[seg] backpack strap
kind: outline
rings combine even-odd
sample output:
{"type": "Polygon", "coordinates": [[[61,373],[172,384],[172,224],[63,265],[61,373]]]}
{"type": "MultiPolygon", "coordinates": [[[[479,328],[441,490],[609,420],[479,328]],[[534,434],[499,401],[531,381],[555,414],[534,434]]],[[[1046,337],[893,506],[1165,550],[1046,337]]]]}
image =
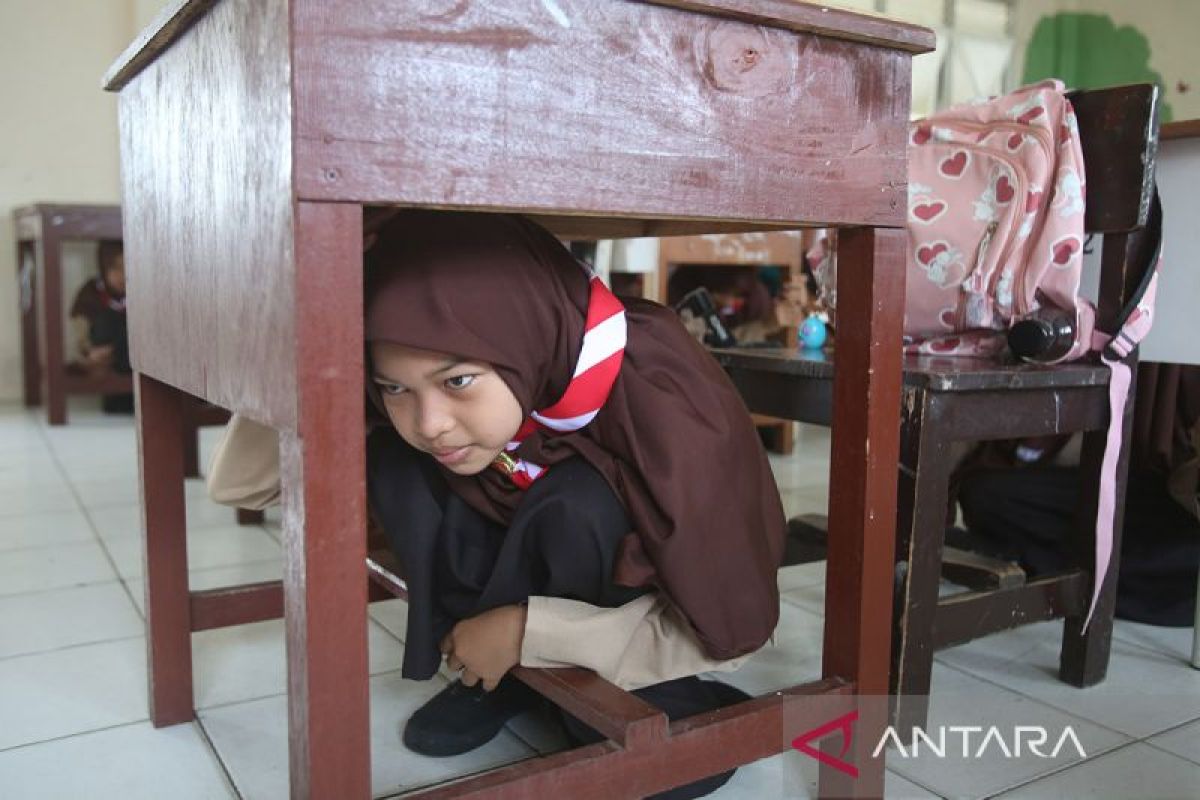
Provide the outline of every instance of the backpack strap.
{"type": "Polygon", "coordinates": [[[1093,337],[1093,349],[1101,351],[1101,361],[1110,369],[1109,392],[1110,419],[1101,470],[1096,525],[1096,555],[1092,599],[1082,628],[1085,632],[1093,616],[1111,561],[1117,488],[1116,483],[1117,464],[1123,439],[1124,414],[1132,377],[1130,365],[1126,360],[1148,333],[1153,320],[1153,311],[1162,251],[1162,210],[1157,188],[1153,187],[1152,207],[1143,234],[1150,237],[1150,246],[1143,251],[1148,253],[1137,289],[1119,315],[1115,333],[1096,332],[1093,337]]]}

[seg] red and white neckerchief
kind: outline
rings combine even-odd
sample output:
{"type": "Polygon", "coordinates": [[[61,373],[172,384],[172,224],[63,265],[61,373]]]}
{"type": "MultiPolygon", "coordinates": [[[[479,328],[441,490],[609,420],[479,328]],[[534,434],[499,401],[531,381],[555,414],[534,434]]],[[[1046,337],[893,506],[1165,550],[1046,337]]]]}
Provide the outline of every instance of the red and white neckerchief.
{"type": "Polygon", "coordinates": [[[540,429],[555,434],[577,431],[591,422],[607,400],[621,367],[626,340],[626,323],[624,306],[599,278],[593,275],[590,281],[590,290],[583,342],[573,376],[563,396],[550,407],[532,412],[500,455],[492,463],[492,467],[509,476],[515,485],[523,491],[547,472],[548,468],[510,455],[533,432],[540,429]]]}
{"type": "Polygon", "coordinates": [[[122,312],[126,311],[126,298],[123,296],[118,298],[112,295],[109,290],[107,285],[102,278],[95,278],[94,287],[100,301],[108,308],[115,311],[122,312]]]}

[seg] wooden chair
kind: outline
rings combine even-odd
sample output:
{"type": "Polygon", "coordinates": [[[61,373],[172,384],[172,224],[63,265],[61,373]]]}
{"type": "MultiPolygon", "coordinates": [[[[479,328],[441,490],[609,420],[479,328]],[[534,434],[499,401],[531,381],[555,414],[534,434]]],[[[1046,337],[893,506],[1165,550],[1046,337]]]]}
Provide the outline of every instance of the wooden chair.
{"type": "MultiPolygon", "coordinates": [[[[924,724],[934,651],[1003,630],[1048,619],[1065,618],[1059,678],[1080,687],[1101,682],[1107,670],[1115,599],[1132,399],[1126,403],[1123,452],[1119,465],[1114,554],[1095,615],[1085,634],[1081,628],[1091,595],[1098,477],[1108,422],[1108,369],[1092,360],[1050,367],[972,359],[918,356],[904,360],[891,689],[894,695],[894,721],[904,728],[924,724]],[[1085,431],[1081,474],[1087,490],[1078,510],[1078,535],[1072,546],[1077,566],[1060,574],[1027,581],[1010,573],[992,578],[990,586],[939,599],[939,581],[945,565],[944,540],[952,442],[1017,438],[1085,431]]],[[[1086,231],[1104,234],[1097,328],[1108,331],[1135,285],[1149,237],[1143,234],[1151,203],[1157,135],[1157,90],[1148,84],[1074,93],[1072,97],[1079,123],[1087,177],[1086,231]]],[[[731,350],[717,352],[752,410],[824,425],[831,417],[832,357],[731,350]]],[[[955,558],[958,578],[972,567],[955,558]]],[[[831,503],[841,488],[831,484],[831,503]]],[[[1136,369],[1136,351],[1126,360],[1136,369]]]]}

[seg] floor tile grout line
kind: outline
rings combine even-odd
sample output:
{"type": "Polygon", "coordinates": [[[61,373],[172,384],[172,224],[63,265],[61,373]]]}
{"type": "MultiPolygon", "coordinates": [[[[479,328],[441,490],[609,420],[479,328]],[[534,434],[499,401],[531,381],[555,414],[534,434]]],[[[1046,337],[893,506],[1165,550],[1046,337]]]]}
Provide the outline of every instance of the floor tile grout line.
{"type": "Polygon", "coordinates": [[[506,768],[533,759],[541,757],[537,750],[532,748],[532,755],[510,761],[495,764],[484,768],[446,777],[440,780],[435,780],[422,784],[415,784],[398,790],[385,790],[386,794],[372,796],[377,800],[397,800],[413,793],[425,791],[475,778],[495,770],[506,768]]]}
{"type": "Polygon", "coordinates": [[[985,797],[983,800],[992,800],[1004,794],[1062,774],[1068,771],[1081,768],[1095,763],[1098,759],[1112,755],[1119,751],[1140,744],[1136,739],[1116,745],[1100,751],[1094,755],[1090,755],[1085,759],[1060,766],[1038,776],[1013,784],[985,797]]]}
{"type": "Polygon", "coordinates": [[[1140,740],[1136,743],[1144,744],[1162,753],[1175,757],[1195,766],[1200,767],[1200,761],[1170,750],[1147,739],[1140,740]]]}
{"type": "Polygon", "coordinates": [[[141,718],[79,731],[74,731],[70,733],[58,736],[54,736],[44,739],[5,746],[0,746],[0,753],[6,753],[17,750],[39,746],[79,737],[151,722],[148,716],[141,718]]]}
{"type": "Polygon", "coordinates": [[[1200,714],[1196,717],[1182,722],[1169,728],[1148,735],[1138,740],[1156,749],[1200,766],[1200,758],[1192,758],[1167,749],[1149,740],[1200,722],[1200,714]]]}
{"type": "Polygon", "coordinates": [[[244,800],[244,796],[237,785],[229,768],[226,764],[198,712],[193,721],[203,740],[209,753],[215,761],[229,789],[237,800],[244,800]]]}
{"type": "Polygon", "coordinates": [[[121,636],[83,642],[78,642],[50,648],[6,655],[0,655],[0,664],[10,661],[23,658],[29,658],[67,651],[81,648],[113,643],[125,642],[145,638],[143,631],[135,635],[121,636]]]}
{"type": "Polygon", "coordinates": [[[88,531],[89,537],[68,541],[63,541],[46,544],[26,545],[14,547],[0,547],[0,559],[9,554],[18,553],[26,553],[47,550],[51,550],[63,547],[79,546],[93,543],[95,534],[89,524],[88,531]]]}
{"type": "Polygon", "coordinates": [[[947,662],[939,662],[942,666],[967,676],[984,682],[1005,690],[1037,704],[1055,710],[1068,716],[1083,720],[1091,724],[1134,741],[1138,740],[1137,736],[1129,734],[1114,728],[1106,724],[1081,715],[1078,711],[1063,708],[1057,704],[1005,685],[989,677],[947,662]]]}
{"type": "MultiPolygon", "coordinates": [[[[249,561],[241,561],[201,568],[189,568],[188,572],[190,577],[194,573],[199,573],[214,572],[218,570],[233,569],[240,567],[258,566],[266,564],[272,564],[279,563],[279,559],[275,557],[263,559],[257,559],[249,561]]],[[[145,577],[144,573],[126,575],[122,574],[118,577],[122,580],[137,581],[144,581],[145,577]]],[[[213,587],[216,588],[236,588],[236,584],[228,587],[213,587]]],[[[198,591],[208,591],[206,590],[195,590],[198,591]]]]}
{"type": "MultiPolygon", "coordinates": [[[[122,577],[114,559],[87,508],[82,502],[76,488],[44,427],[40,423],[37,428],[53,461],[66,480],[69,489],[111,568],[118,579],[122,577]]],[[[128,599],[133,604],[135,611],[145,620],[145,615],[138,606],[127,586],[122,579],[122,586],[128,599]]]]}
{"type": "Polygon", "coordinates": [[[936,789],[927,785],[921,781],[905,775],[888,765],[885,758],[885,772],[891,772],[906,781],[918,787],[943,800],[948,800],[947,796],[936,789]]]}
{"type": "MultiPolygon", "coordinates": [[[[12,598],[32,596],[64,591],[79,588],[92,587],[114,582],[114,579],[106,578],[102,580],[86,580],[63,585],[37,589],[26,592],[0,593],[0,600],[12,598]]],[[[115,581],[120,581],[122,577],[118,576],[115,581]]]]}
{"type": "MultiPolygon", "coordinates": [[[[1190,664],[1190,653],[1184,654],[1177,650],[1173,650],[1165,646],[1160,646],[1156,644],[1148,645],[1126,638],[1118,633],[1118,629],[1114,626],[1112,639],[1125,644],[1141,648],[1163,656],[1178,660],[1182,664],[1190,664]]],[[[1187,648],[1190,650],[1190,641],[1187,648]]]]}
{"type": "MultiPolygon", "coordinates": [[[[230,708],[234,706],[262,701],[282,697],[286,699],[288,693],[286,688],[281,691],[258,695],[201,706],[196,706],[193,710],[198,720],[203,713],[230,708]]],[[[368,681],[378,678],[394,675],[400,675],[402,669],[398,667],[378,672],[368,672],[368,681]]]]}

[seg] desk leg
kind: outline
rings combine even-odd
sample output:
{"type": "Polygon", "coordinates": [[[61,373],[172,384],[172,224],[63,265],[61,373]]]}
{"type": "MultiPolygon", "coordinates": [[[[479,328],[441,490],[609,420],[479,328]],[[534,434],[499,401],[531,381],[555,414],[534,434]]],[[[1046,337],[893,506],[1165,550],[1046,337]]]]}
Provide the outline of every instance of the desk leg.
{"type": "MultiPolygon", "coordinates": [[[[820,781],[821,797],[882,797],[885,760],[870,757],[886,725],[895,532],[901,370],[905,232],[901,230],[843,229],[839,242],[838,306],[831,451],[829,542],[823,675],[855,681],[859,716],[850,750],[841,758],[857,766],[859,779],[851,781],[845,773],[823,766],[820,781]]],[[[841,743],[833,739],[826,750],[837,757],[841,743]]]]}
{"type": "Polygon", "coordinates": [[[182,443],[184,394],[178,390],[137,372],[135,379],[138,439],[142,494],[148,669],[151,719],[157,727],[191,720],[193,716],[191,633],[186,543],[186,523],[182,443]]]}
{"type": "Polygon", "coordinates": [[[365,543],[365,444],[363,390],[362,266],[362,211],[358,205],[297,203],[295,259],[296,288],[297,430],[282,432],[280,444],[285,562],[284,593],[288,660],[290,780],[292,798],[370,798],[370,780],[365,543]]]}
{"type": "Polygon", "coordinates": [[[62,241],[53,226],[46,225],[44,229],[42,243],[42,304],[41,313],[43,328],[42,335],[48,423],[52,426],[66,425],[66,409],[63,320],[62,241]]]}
{"type": "Polygon", "coordinates": [[[24,406],[35,407],[41,404],[40,368],[39,363],[36,265],[36,247],[33,243],[17,241],[18,292],[19,316],[21,323],[23,386],[24,406]]]}

